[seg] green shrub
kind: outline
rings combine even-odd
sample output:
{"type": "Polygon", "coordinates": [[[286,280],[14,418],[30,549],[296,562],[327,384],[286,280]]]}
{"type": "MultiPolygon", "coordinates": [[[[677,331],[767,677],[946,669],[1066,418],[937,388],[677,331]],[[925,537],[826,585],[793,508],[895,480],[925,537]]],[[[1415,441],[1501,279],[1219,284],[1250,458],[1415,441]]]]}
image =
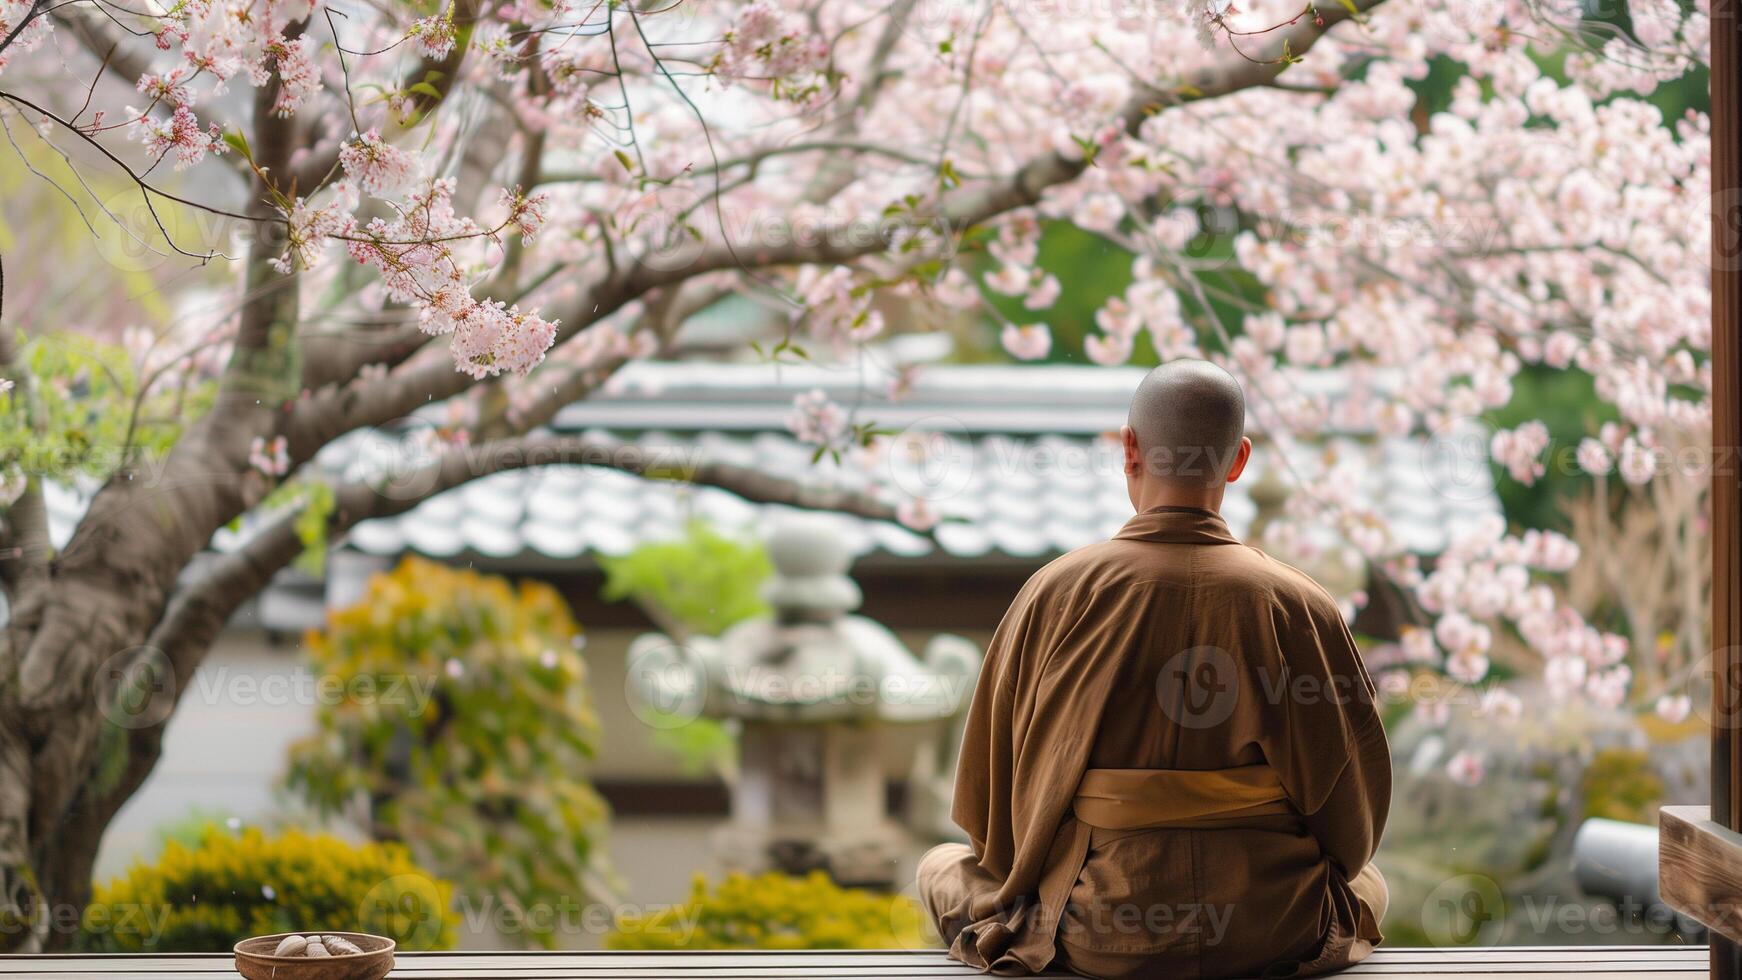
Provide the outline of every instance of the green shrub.
{"type": "Polygon", "coordinates": [[[600,595],[608,601],[634,600],[661,628],[714,636],[739,622],[771,611],[759,589],[772,572],[772,563],[761,543],[722,535],[700,520],[687,523],[683,536],[674,539],[646,542],[620,557],[601,556],[596,560],[606,577],[600,595]]]}
{"type": "Polygon", "coordinates": [[[820,871],[801,877],[769,872],[758,876],[729,874],[710,895],[705,880],[697,875],[689,901],[648,915],[621,915],[606,942],[607,948],[621,950],[725,949],[865,949],[912,948],[927,945],[919,905],[903,896],[839,887],[820,871]]]}
{"type": "MultiPolygon", "coordinates": [[[[318,734],[292,747],[289,784],[324,813],[344,813],[360,800],[368,803],[376,839],[403,841],[414,855],[468,894],[499,905],[498,913],[513,915],[587,900],[606,873],[599,838],[608,811],[582,774],[595,751],[599,726],[586,688],[579,629],[560,595],[540,582],[519,583],[410,557],[390,573],[374,576],[361,603],[329,614],[326,630],[310,635],[306,644],[316,673],[344,696],[325,699],[317,712],[318,734]]],[[[549,947],[558,937],[529,930],[518,933],[522,940],[549,947]]]]}
{"type": "Polygon", "coordinates": [[[236,833],[209,824],[194,847],[171,838],[154,864],[136,863],[127,874],[97,888],[85,911],[80,945],[95,952],[226,952],[243,937],[284,932],[354,931],[391,936],[405,949],[448,949],[455,941],[450,885],[418,867],[401,846],[386,844],[354,845],[334,836],[291,830],[270,838],[255,827],[236,833]]]}

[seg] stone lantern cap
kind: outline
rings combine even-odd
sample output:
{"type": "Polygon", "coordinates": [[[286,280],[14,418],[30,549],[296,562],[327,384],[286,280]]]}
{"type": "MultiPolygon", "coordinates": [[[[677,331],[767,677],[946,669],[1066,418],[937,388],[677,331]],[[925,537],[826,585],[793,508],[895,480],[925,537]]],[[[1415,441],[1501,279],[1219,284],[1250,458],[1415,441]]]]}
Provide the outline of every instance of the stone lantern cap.
{"type": "Polygon", "coordinates": [[[659,633],[640,636],[629,649],[631,692],[647,703],[694,715],[770,721],[924,723],[952,717],[966,707],[979,668],[980,650],[964,638],[944,634],[931,639],[923,660],[913,655],[890,630],[869,618],[851,614],[862,602],[862,592],[847,574],[851,561],[850,550],[827,523],[799,518],[785,521],[770,533],[767,544],[775,571],[763,591],[773,614],[735,624],[718,637],[693,637],[681,643],[659,633]]]}
{"type": "Polygon", "coordinates": [[[773,576],[762,590],[764,599],[775,609],[775,618],[783,622],[831,621],[858,608],[862,600],[861,590],[847,574],[852,557],[844,541],[828,526],[816,521],[788,520],[777,526],[768,536],[767,549],[775,570],[773,576]]]}

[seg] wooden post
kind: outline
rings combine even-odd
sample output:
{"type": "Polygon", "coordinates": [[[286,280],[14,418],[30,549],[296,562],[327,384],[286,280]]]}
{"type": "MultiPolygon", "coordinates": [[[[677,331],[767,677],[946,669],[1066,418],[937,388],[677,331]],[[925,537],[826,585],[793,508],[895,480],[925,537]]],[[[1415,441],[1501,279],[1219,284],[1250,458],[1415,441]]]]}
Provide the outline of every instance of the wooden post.
{"type": "MultiPolygon", "coordinates": [[[[1713,472],[1710,497],[1713,559],[1713,697],[1710,820],[1730,830],[1742,830],[1742,782],[1736,769],[1742,758],[1738,710],[1742,708],[1742,666],[1737,659],[1742,647],[1742,487],[1739,483],[1738,448],[1742,443],[1742,350],[1737,342],[1742,331],[1742,202],[1742,18],[1742,0],[1713,0],[1711,29],[1712,251],[1713,472]]],[[[1742,945],[1713,931],[1711,941],[1711,976],[1716,980],[1742,980],[1742,945]]]]}

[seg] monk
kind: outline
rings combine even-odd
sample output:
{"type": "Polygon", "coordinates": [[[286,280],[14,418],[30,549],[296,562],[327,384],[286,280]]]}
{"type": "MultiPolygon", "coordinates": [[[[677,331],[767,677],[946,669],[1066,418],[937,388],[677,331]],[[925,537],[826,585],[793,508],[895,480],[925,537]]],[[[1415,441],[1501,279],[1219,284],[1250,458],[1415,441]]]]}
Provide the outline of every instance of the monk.
{"type": "Polygon", "coordinates": [[[1391,763],[1370,680],[1336,602],[1307,575],[1237,540],[1218,514],[1227,484],[1239,479],[1253,448],[1244,434],[1244,395],[1234,378],[1208,361],[1180,360],[1156,368],[1140,382],[1121,433],[1126,481],[1136,514],[1111,540],[1075,550],[1044,567],[1020,591],[995,634],[966,721],[952,814],[972,843],[940,845],[922,857],[918,893],[955,959],[986,972],[1015,975],[1061,970],[1098,978],[1205,978],[1310,976],[1357,963],[1379,943],[1388,890],[1371,861],[1387,817],[1391,763]]]}

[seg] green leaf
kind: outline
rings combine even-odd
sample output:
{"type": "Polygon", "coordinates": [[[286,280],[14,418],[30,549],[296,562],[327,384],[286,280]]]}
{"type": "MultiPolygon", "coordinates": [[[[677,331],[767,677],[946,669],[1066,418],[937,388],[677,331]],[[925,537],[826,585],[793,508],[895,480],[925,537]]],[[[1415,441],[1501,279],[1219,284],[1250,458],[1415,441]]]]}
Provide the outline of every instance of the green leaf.
{"type": "Polygon", "coordinates": [[[331,486],[324,482],[309,482],[304,487],[304,503],[294,522],[294,527],[303,546],[303,550],[296,560],[296,568],[316,578],[323,575],[327,548],[327,533],[328,523],[335,506],[334,494],[331,486]]]}
{"type": "Polygon", "coordinates": [[[253,162],[251,150],[245,135],[241,130],[237,129],[223,133],[223,140],[230,147],[251,163],[253,162]]]}
{"type": "Polygon", "coordinates": [[[940,182],[945,189],[953,189],[959,186],[962,181],[951,160],[947,158],[941,162],[939,169],[939,176],[940,182]]]}

